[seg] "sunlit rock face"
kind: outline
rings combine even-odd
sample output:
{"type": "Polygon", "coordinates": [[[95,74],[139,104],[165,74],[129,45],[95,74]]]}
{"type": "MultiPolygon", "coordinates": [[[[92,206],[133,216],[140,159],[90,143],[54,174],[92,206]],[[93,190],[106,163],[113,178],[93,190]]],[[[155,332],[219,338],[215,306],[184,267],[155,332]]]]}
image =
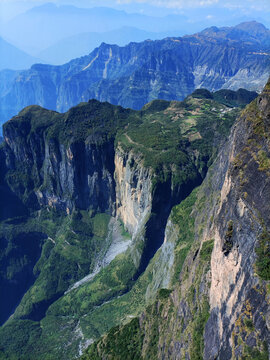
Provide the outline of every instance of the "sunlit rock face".
{"type": "Polygon", "coordinates": [[[115,155],[115,171],[116,193],[116,213],[122,220],[130,233],[135,233],[140,226],[140,223],[145,222],[146,218],[150,214],[151,210],[152,197],[151,190],[151,171],[139,165],[138,160],[141,161],[133,153],[126,154],[120,149],[118,149],[115,155]]]}

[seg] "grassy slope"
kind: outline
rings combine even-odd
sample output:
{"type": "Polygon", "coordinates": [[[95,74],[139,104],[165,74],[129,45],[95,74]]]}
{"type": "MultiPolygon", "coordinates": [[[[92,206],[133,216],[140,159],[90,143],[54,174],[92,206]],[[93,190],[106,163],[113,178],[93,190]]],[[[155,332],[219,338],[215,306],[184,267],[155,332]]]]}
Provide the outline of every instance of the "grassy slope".
{"type": "Polygon", "coordinates": [[[190,152],[196,153],[196,160],[195,164],[197,169],[202,172],[212,161],[216,154],[217,148],[221,141],[227,136],[232,125],[239,112],[238,108],[234,109],[218,103],[211,99],[205,99],[189,97],[183,102],[178,102],[154,101],[144,107],[140,118],[128,123],[128,126],[118,132],[117,139],[125,150],[131,150],[141,153],[144,160],[144,164],[153,168],[156,175],[162,179],[166,179],[173,167],[174,181],[177,183],[182,183],[194,173],[194,167],[190,160],[190,152]],[[161,104],[165,108],[160,110],[161,104]]]}

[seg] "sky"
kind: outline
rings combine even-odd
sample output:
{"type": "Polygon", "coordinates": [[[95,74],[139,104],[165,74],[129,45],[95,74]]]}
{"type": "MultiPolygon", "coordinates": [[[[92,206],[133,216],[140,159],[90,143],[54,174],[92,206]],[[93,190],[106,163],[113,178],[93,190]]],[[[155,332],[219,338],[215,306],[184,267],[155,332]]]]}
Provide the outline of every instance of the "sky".
{"type": "Polygon", "coordinates": [[[67,4],[71,4],[80,7],[85,7],[106,6],[124,10],[127,12],[139,12],[151,15],[160,16],[172,13],[185,13],[185,10],[189,12],[195,9],[203,9],[211,11],[214,18],[215,14],[215,10],[224,8],[236,10],[241,14],[248,16],[261,13],[270,12],[270,0],[0,0],[1,21],[6,21],[18,14],[30,8],[46,2],[52,2],[60,5],[67,4]]]}

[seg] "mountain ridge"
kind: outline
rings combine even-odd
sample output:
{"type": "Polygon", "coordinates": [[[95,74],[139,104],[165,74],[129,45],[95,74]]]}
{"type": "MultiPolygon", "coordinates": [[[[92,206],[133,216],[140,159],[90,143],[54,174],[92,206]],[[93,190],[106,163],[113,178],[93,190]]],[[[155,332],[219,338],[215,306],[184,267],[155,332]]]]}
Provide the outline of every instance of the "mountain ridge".
{"type": "Polygon", "coordinates": [[[168,32],[164,34],[151,32],[129,26],[126,26],[107,32],[98,33],[98,32],[81,33],[67,38],[62,39],[48,48],[41,51],[38,55],[49,63],[58,65],[87,54],[92,51],[102,43],[108,43],[115,44],[119,46],[124,46],[131,42],[136,42],[143,41],[147,39],[157,39],[164,38],[170,34],[168,32]]]}
{"type": "Polygon", "coordinates": [[[37,104],[53,110],[64,111],[80,102],[92,98],[132,108],[139,109],[146,103],[154,99],[175,100],[182,100],[196,88],[205,87],[212,91],[227,88],[235,90],[241,87],[259,91],[267,81],[270,62],[264,43],[258,46],[258,41],[237,41],[229,39],[223,39],[219,42],[214,38],[197,34],[193,36],[132,43],[124,47],[113,45],[102,44],[89,55],[73,60],[63,66],[33,65],[30,70],[21,73],[16,80],[8,82],[9,91],[1,94],[0,107],[3,120],[7,120],[22,108],[28,105],[37,104]]]}

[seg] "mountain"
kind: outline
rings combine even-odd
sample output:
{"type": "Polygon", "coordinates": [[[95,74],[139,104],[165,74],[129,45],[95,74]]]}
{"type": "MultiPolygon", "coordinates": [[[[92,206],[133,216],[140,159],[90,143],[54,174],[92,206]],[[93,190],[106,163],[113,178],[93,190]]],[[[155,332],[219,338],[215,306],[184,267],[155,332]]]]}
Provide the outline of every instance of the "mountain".
{"type": "MultiPolygon", "coordinates": [[[[51,64],[62,64],[71,60],[72,59],[88,54],[101,44],[102,42],[124,46],[131,42],[139,42],[148,39],[154,40],[170,36],[174,32],[160,33],[148,32],[134,27],[126,26],[124,27],[107,32],[100,33],[96,32],[84,33],[77,34],[61,40],[40,52],[38,56],[51,64]]],[[[177,33],[175,30],[174,35],[177,33]]]]}
{"type": "Polygon", "coordinates": [[[35,7],[15,17],[2,26],[2,35],[9,39],[15,44],[30,53],[35,55],[56,43],[64,39],[81,33],[94,32],[109,32],[124,27],[138,27],[148,32],[161,32],[174,31],[178,30],[178,34],[183,35],[187,30],[187,21],[183,15],[179,15],[171,17],[156,17],[122,11],[106,7],[82,8],[70,5],[58,5],[51,3],[46,3],[35,7]]]}
{"type": "Polygon", "coordinates": [[[257,43],[259,47],[263,47],[266,51],[270,49],[270,40],[269,42],[270,31],[264,25],[259,23],[255,21],[251,21],[249,22],[245,22],[238,25],[234,27],[225,27],[219,28],[215,27],[211,27],[202,31],[202,34],[206,36],[219,38],[220,39],[228,39],[242,41],[247,42],[245,41],[250,41],[254,43],[257,43]]]}
{"type": "MultiPolygon", "coordinates": [[[[175,100],[182,100],[195,89],[204,87],[211,91],[215,91],[224,88],[235,90],[242,88],[259,91],[265,85],[270,69],[269,50],[265,39],[269,39],[269,30],[265,29],[265,36],[262,43],[255,30],[250,34],[241,30],[241,40],[235,39],[235,28],[227,28],[226,31],[215,28],[206,30],[201,33],[180,38],[168,38],[161,40],[132,43],[124,47],[114,45],[102,44],[89,55],[74,60],[61,66],[56,66],[36,64],[26,71],[21,72],[15,79],[8,82],[7,86],[10,90],[0,94],[0,107],[2,115],[2,121],[6,121],[26,106],[36,104],[54,110],[62,112],[82,101],[86,101],[92,98],[135,109],[139,109],[146,103],[154,99],[175,100]]],[[[262,25],[251,23],[252,27],[261,29],[262,25]]]]}
{"type": "MultiPolygon", "coordinates": [[[[144,3],[144,13],[140,13],[142,9],[139,3],[122,3],[115,6],[120,10],[104,7],[100,7],[88,8],[93,4],[86,1],[80,1],[80,3],[73,1],[76,6],[66,5],[57,5],[54,3],[37,4],[33,8],[23,12],[23,9],[27,8],[27,4],[16,4],[14,11],[10,13],[6,11],[10,6],[4,3],[1,8],[3,15],[3,20],[5,20],[13,14],[12,19],[8,21],[2,21],[1,26],[1,35],[23,50],[37,57],[40,52],[69,37],[83,33],[96,32],[100,33],[113,31],[122,27],[136,27],[148,32],[169,32],[173,31],[175,36],[181,36],[185,34],[192,34],[212,25],[213,22],[222,26],[233,26],[239,23],[246,21],[256,20],[263,23],[269,27],[269,12],[264,11],[258,6],[251,11],[248,5],[245,14],[239,12],[237,7],[225,7],[220,4],[213,4],[206,7],[187,7],[184,13],[173,9],[169,10],[161,6],[159,7],[144,3]],[[18,5],[20,8],[20,15],[14,16],[16,9],[18,5]],[[87,8],[78,8],[84,4],[87,8]]],[[[110,42],[105,39],[106,43],[110,42]]],[[[31,3],[35,5],[35,1],[31,3]]]]}
{"type": "Polygon", "coordinates": [[[0,61],[0,70],[5,69],[21,70],[24,69],[28,68],[35,63],[39,62],[41,60],[39,59],[31,56],[19,49],[9,43],[2,38],[0,36],[0,51],[2,55],[0,61]]]}
{"type": "MultiPolygon", "coordinates": [[[[232,126],[241,109],[228,104],[229,98],[235,103],[239,96],[226,91],[219,94],[217,102],[215,95],[201,88],[182,102],[157,100],[147,104],[139,111],[132,110],[93,100],[79,105],[62,114],[36,106],[28,106],[4,125],[4,142],[0,147],[0,284],[5,296],[0,299],[0,357],[26,360],[39,359],[72,359],[81,354],[84,348],[112,328],[137,316],[154,301],[159,289],[178,285],[180,271],[186,255],[198,253],[198,240],[193,244],[192,231],[193,217],[188,214],[183,221],[188,227],[180,230],[185,241],[178,243],[178,228],[170,216],[172,208],[178,222],[183,212],[178,205],[190,208],[190,193],[194,199],[194,189],[201,184],[220,149],[224,147],[232,126]]],[[[202,200],[197,210],[210,220],[211,216],[202,200]]],[[[205,200],[212,201],[220,193],[210,190],[205,200]]],[[[208,291],[206,285],[201,293],[208,291]]],[[[247,92],[246,97],[255,96],[247,92]]]]}
{"type": "Polygon", "coordinates": [[[169,243],[175,246],[174,259],[176,282],[165,289],[160,290],[155,302],[151,305],[138,317],[133,318],[128,324],[111,329],[109,333],[91,346],[81,358],[82,360],[97,359],[122,359],[126,358],[151,359],[268,359],[270,354],[269,327],[270,243],[269,229],[270,159],[269,144],[270,80],[261,95],[246,108],[233,128],[228,142],[223,148],[201,186],[194,191],[179,205],[174,208],[167,223],[164,247],[169,243]]]}

